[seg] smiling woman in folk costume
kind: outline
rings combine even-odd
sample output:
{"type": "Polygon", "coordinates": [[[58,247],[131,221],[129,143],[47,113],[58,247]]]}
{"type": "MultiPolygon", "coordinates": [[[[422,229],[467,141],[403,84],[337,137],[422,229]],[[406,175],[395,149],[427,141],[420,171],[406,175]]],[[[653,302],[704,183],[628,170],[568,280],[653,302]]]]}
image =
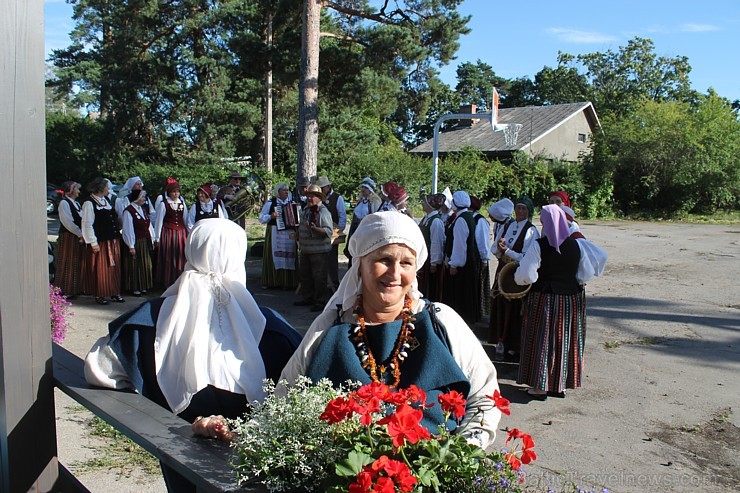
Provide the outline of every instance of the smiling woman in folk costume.
{"type": "Polygon", "coordinates": [[[147,193],[142,190],[134,190],[128,195],[129,205],[123,210],[122,233],[124,245],[123,260],[123,289],[129,291],[135,296],[139,296],[153,287],[152,255],[154,230],[146,205],[147,193]]]}
{"type": "Polygon", "coordinates": [[[60,223],[57,247],[54,285],[60,288],[62,292],[69,300],[82,293],[82,266],[85,254],[85,242],[81,231],[82,219],[82,207],[76,200],[80,194],[81,185],[73,181],[67,181],[62,186],[64,196],[58,207],[58,211],[60,223]]]}
{"type": "Polygon", "coordinates": [[[166,287],[171,286],[182,272],[186,263],[185,248],[187,233],[187,225],[185,216],[186,204],[181,195],[179,183],[174,182],[167,185],[165,198],[157,207],[155,227],[155,244],[158,251],[156,281],[166,287]]]}
{"type": "MultiPolygon", "coordinates": [[[[337,386],[350,379],[361,383],[380,382],[398,390],[414,384],[425,391],[429,402],[435,402],[438,394],[454,390],[461,392],[467,398],[467,409],[463,424],[467,438],[485,448],[492,443],[500,416],[498,409],[486,403],[486,395],[492,395],[498,387],[495,368],[471,330],[454,310],[443,304],[433,304],[421,298],[416,281],[416,272],[428,257],[423,236],[413,219],[402,214],[386,211],[369,215],[360,224],[349,246],[355,261],[321,315],[315,319],[281,376],[290,384],[300,375],[307,375],[315,381],[327,377],[337,386]]],[[[423,425],[437,434],[437,425],[445,421],[438,406],[425,410],[423,425]]]]}
{"type": "Polygon", "coordinates": [[[192,229],[198,221],[205,219],[218,218],[228,218],[221,202],[216,200],[211,197],[211,183],[205,183],[198,188],[197,193],[197,200],[191,207],[187,219],[187,224],[188,230],[192,229]]]}
{"type": "Polygon", "coordinates": [[[108,304],[107,297],[116,302],[125,301],[120,295],[121,287],[120,235],[115,212],[107,198],[110,188],[106,180],[102,178],[96,178],[88,185],[89,195],[82,205],[82,234],[88,246],[85,264],[85,282],[87,287],[86,292],[94,295],[98,304],[108,304]]]}
{"type": "Polygon", "coordinates": [[[296,230],[299,219],[299,209],[293,202],[290,195],[288,183],[280,183],[275,186],[273,197],[265,203],[259,215],[259,222],[266,225],[265,238],[265,244],[262,259],[262,275],[261,282],[263,288],[272,288],[295,289],[298,283],[296,230]]]}
{"type": "MultiPolygon", "coordinates": [[[[264,398],[262,387],[264,377],[277,380],[283,367],[300,342],[300,337],[276,311],[258,305],[246,287],[245,258],[248,238],[242,228],[229,220],[217,218],[198,222],[188,239],[185,253],[188,262],[182,276],[159,297],[148,301],[109,324],[109,335],[99,339],[88,353],[85,362],[85,377],[90,384],[113,389],[135,388],[142,395],[191,422],[196,433],[212,438],[227,439],[228,428],[223,418],[240,418],[249,403],[264,398]]],[[[163,469],[169,492],[195,492],[195,487],[165,465],[163,469]]]]}
{"type": "Polygon", "coordinates": [[[521,315],[522,299],[507,299],[498,292],[499,281],[498,277],[504,265],[511,262],[519,262],[533,243],[539,237],[539,233],[530,220],[534,211],[533,202],[527,196],[521,196],[514,201],[515,219],[502,226],[501,233],[490,249],[499,262],[496,271],[492,306],[491,321],[496,323],[490,336],[491,341],[497,344],[495,357],[498,361],[503,359],[505,350],[511,356],[516,356],[519,350],[521,336],[521,315]]]}
{"type": "Polygon", "coordinates": [[[522,330],[522,339],[518,383],[530,385],[529,394],[544,401],[548,394],[564,398],[566,390],[581,387],[586,328],[583,285],[593,277],[593,266],[577,241],[571,237],[564,212],[555,204],[543,206],[540,216],[542,227],[542,237],[533,243],[522,260],[514,276],[515,283],[522,285],[532,284],[527,300],[522,330]]]}

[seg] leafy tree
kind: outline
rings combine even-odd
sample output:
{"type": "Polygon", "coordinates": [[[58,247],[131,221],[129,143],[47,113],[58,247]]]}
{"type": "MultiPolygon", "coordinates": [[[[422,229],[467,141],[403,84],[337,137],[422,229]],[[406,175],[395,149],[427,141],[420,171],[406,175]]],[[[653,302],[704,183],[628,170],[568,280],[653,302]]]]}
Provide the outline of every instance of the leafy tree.
{"type": "Polygon", "coordinates": [[[475,64],[469,62],[465,62],[459,65],[456,72],[457,80],[458,81],[455,89],[462,101],[471,104],[475,104],[479,107],[484,107],[490,109],[492,103],[491,99],[492,95],[492,91],[494,87],[500,87],[507,82],[505,79],[496,76],[491,66],[478,59],[475,64]]]}
{"type": "Polygon", "coordinates": [[[318,143],[318,94],[320,15],[323,6],[334,13],[339,32],[328,31],[327,36],[344,40],[353,44],[365,61],[381,60],[388,75],[395,78],[430,72],[424,70],[433,63],[448,63],[458,48],[457,38],[468,31],[467,24],[468,18],[460,16],[456,9],[462,0],[405,0],[392,3],[386,1],[378,10],[365,0],[346,0],[328,1],[306,0],[304,7],[301,80],[300,84],[298,146],[299,176],[314,176],[317,168],[318,143]]]}

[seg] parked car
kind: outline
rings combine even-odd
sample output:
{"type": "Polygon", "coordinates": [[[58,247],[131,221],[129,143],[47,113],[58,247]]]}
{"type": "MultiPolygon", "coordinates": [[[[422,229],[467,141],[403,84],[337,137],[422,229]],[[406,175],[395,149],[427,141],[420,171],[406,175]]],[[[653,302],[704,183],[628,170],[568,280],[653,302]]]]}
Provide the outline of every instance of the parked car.
{"type": "Polygon", "coordinates": [[[46,206],[47,214],[53,214],[57,212],[59,203],[63,197],[63,192],[60,187],[54,184],[47,182],[47,197],[46,206]]]}

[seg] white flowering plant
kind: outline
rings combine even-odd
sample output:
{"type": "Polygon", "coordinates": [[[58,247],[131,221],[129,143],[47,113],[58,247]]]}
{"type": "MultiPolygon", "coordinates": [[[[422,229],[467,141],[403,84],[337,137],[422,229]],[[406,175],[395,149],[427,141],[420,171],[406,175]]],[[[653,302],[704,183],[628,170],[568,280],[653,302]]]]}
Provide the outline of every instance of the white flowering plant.
{"type": "MultiPolygon", "coordinates": [[[[235,451],[233,466],[240,484],[259,480],[272,492],[372,493],[471,492],[518,492],[525,477],[520,467],[536,459],[532,437],[515,428],[509,431],[506,444],[516,443],[515,450],[487,452],[476,445],[467,442],[463,435],[450,433],[445,425],[438,426],[439,434],[432,434],[421,425],[422,410],[437,404],[427,403],[425,393],[413,385],[407,389],[394,390],[381,383],[363,385],[349,383],[336,390],[327,379],[314,385],[304,376],[282,396],[275,395],[273,385],[268,383],[265,388],[268,397],[240,419],[229,423],[235,435],[232,445],[235,451]]],[[[459,392],[451,391],[438,397],[444,416],[460,421],[465,414],[465,398],[459,392]]],[[[505,414],[509,414],[509,402],[496,391],[490,400],[505,414]]]]}

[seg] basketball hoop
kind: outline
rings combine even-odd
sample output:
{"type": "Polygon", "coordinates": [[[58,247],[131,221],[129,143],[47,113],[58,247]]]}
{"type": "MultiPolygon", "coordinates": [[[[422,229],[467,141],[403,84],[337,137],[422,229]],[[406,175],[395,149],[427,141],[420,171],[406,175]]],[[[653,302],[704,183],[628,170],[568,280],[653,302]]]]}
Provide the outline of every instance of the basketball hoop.
{"type": "Polygon", "coordinates": [[[520,131],[523,126],[522,124],[509,124],[504,126],[503,130],[505,142],[507,146],[515,146],[517,142],[518,135],[520,131]]]}

